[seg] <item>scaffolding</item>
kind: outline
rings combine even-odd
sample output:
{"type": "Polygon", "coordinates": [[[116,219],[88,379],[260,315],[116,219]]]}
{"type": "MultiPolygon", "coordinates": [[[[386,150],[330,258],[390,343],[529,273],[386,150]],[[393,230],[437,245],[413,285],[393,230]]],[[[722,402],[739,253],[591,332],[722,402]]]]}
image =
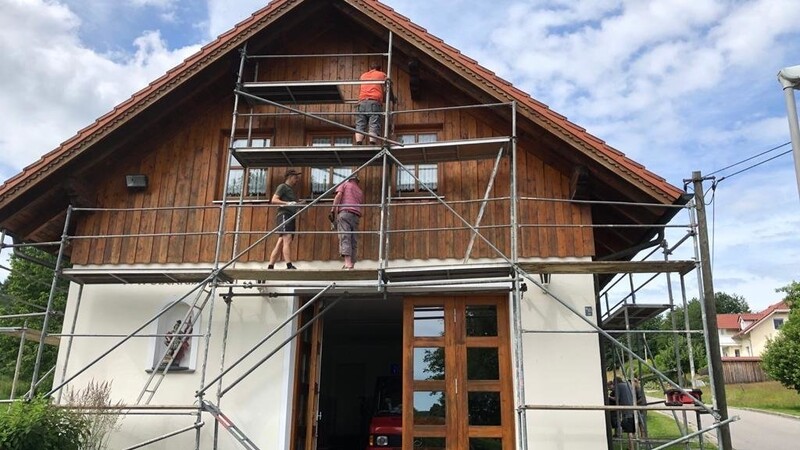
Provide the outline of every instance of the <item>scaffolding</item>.
{"type": "MultiPolygon", "coordinates": [[[[316,321],[340,299],[361,292],[387,294],[417,289],[468,288],[477,284],[487,284],[511,297],[513,364],[517,449],[528,449],[526,413],[537,410],[667,411],[683,415],[682,437],[670,442],[655,442],[643,435],[635,440],[643,448],[659,449],[700,436],[701,449],[702,437],[733,421],[718,411],[715,398],[711,407],[696,399],[685,406],[641,406],[537,404],[525,395],[522,338],[526,334],[556,332],[524,328],[520,317],[526,290],[537,288],[588,325],[584,331],[557,331],[565,333],[594,333],[614,349],[627,380],[632,379],[634,363],[656,375],[663,384],[688,396],[696,384],[692,357],[691,387],[686,385],[678,369],[677,381],[652,365],[645,349],[644,357],[634,352],[633,337],[646,341],[647,332],[634,329],[643,321],[687,303],[685,277],[695,275],[699,283],[701,263],[695,209],[703,205],[692,200],[683,205],[616,202],[627,207],[678,209],[688,211],[689,222],[677,225],[653,224],[602,224],[582,225],[525,223],[519,218],[518,205],[528,202],[570,202],[602,207],[613,202],[520,196],[517,189],[517,103],[512,102],[397,111],[392,110],[392,36],[389,32],[386,53],[302,55],[249,55],[245,44],[240,53],[222,200],[219,205],[190,207],[218,209],[219,217],[217,232],[177,233],[181,236],[213,236],[216,240],[213,263],[199,267],[119,268],[64,268],[66,246],[78,239],[117,239],[129,237],[157,237],[165,234],[69,235],[73,218],[77,212],[102,211],[106,213],[140,211],[175,210],[180,208],[68,208],[60,242],[48,243],[59,246],[52,284],[41,329],[33,334],[40,343],[29,395],[33,395],[42,379],[40,364],[44,345],[54,338],[67,347],[63,369],[46,395],[59,395],[68,384],[133,338],[166,338],[167,346],[154,359],[163,363],[155,365],[135,404],[96,410],[92,413],[191,415],[194,424],[127,448],[140,448],[194,430],[196,450],[200,448],[204,413],[215,419],[213,449],[217,446],[220,424],[246,449],[259,448],[223,411],[221,397],[316,321]],[[246,254],[278,232],[278,227],[262,232],[241,230],[242,211],[258,206],[246,203],[244,188],[236,199],[229,196],[227,188],[233,159],[244,168],[352,166],[354,175],[372,165],[381,169],[380,203],[361,205],[379,211],[378,229],[358,232],[379,240],[376,269],[336,270],[267,271],[236,263],[246,254]],[[381,143],[377,145],[330,147],[234,147],[240,120],[246,123],[248,143],[253,139],[253,119],[266,114],[300,116],[353,133],[358,130],[328,117],[349,113],[310,112],[304,105],[347,102],[339,88],[364,84],[362,80],[258,81],[259,64],[277,58],[384,58],[388,77],[381,83],[385,94],[382,135],[363,134],[381,143]],[[74,332],[84,285],[166,283],[189,285],[188,291],[133,331],[125,335],[93,334],[120,339],[76,372],[65,373],[74,339],[91,336],[74,332]],[[390,215],[403,205],[393,205],[389,182],[392,167],[412,178],[430,197],[429,202],[443,208],[457,223],[446,230],[465,230],[471,237],[461,264],[410,266],[392,266],[388,251],[394,235],[443,229],[390,229],[390,215]],[[628,228],[643,227],[657,230],[662,240],[639,261],[533,261],[519,258],[519,231],[527,227],[555,227],[628,228]],[[236,297],[282,295],[263,292],[263,286],[301,288],[314,296],[243,355],[228,364],[226,354],[232,300],[236,297]],[[510,123],[508,135],[408,144],[391,139],[392,122],[402,114],[476,108],[500,110],[510,123]],[[446,200],[407,165],[477,159],[495,160],[484,198],[473,200],[446,200]],[[150,404],[176,356],[169,351],[194,338],[202,339],[202,348],[198,354],[200,381],[195,398],[182,405],[150,404]],[[549,287],[552,274],[589,274],[614,278],[596,298],[597,319],[587,318],[587,311],[578,311],[549,287]],[[239,377],[223,385],[229,372],[326,295],[335,301],[298,329],[239,377]],[[66,279],[80,286],[68,333],[47,333],[58,279],[66,279]],[[212,336],[212,313],[219,298],[226,303],[219,372],[210,367],[209,352],[212,336]],[[165,334],[145,333],[146,329],[180,303],[191,303],[179,329],[165,334]],[[637,299],[638,294],[662,275],[666,280],[669,301],[655,304],[637,299]],[[487,206],[497,202],[508,202],[510,223],[502,225],[482,225],[487,206]],[[503,159],[509,159],[509,196],[498,198],[489,197],[503,159]],[[685,418],[687,412],[708,414],[713,423],[690,433],[685,418]],[[484,244],[495,254],[494,263],[471,262],[475,242],[484,244]],[[507,234],[509,252],[505,253],[486,234],[498,231],[507,234]],[[695,252],[686,259],[671,259],[679,246],[693,242],[695,252]],[[479,206],[474,222],[458,211],[459,203],[479,206]],[[672,277],[678,277],[681,289],[680,303],[673,298],[672,277]],[[684,232],[671,247],[664,237],[665,231],[684,232]],[[232,255],[223,255],[223,241],[232,236],[232,255]],[[234,231],[226,230],[226,215],[234,211],[234,231]],[[270,105],[276,112],[254,112],[253,105],[270,105]],[[199,332],[192,329],[206,313],[207,327],[199,332]],[[629,292],[616,302],[611,299],[623,288],[629,292]],[[647,275],[646,281],[637,285],[636,276],[647,275]],[[253,80],[244,79],[249,70],[256,74],[253,80]],[[242,245],[243,239],[258,237],[248,245],[242,245]],[[208,398],[216,390],[215,401],[208,398]]],[[[324,199],[350,178],[350,174],[298,209],[292,219],[324,205],[324,199]]],[[[687,316],[682,327],[675,323],[669,334],[686,336],[690,353],[692,336],[703,335],[709,352],[708,329],[690,330],[687,316]]],[[[0,331],[30,340],[32,330],[25,326],[0,331]]],[[[297,231],[297,235],[321,233],[335,235],[337,231],[297,231]]],[[[722,374],[712,374],[712,388],[722,374]]],[[[13,247],[2,242],[2,249],[13,247]]]]}

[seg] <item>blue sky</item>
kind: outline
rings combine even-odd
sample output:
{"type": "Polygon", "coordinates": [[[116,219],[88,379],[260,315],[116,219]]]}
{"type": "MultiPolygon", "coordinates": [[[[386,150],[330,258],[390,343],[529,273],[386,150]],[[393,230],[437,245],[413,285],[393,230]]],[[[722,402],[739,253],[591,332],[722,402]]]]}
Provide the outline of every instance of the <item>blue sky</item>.
{"type": "MultiPolygon", "coordinates": [[[[385,0],[386,3],[592,133],[680,187],[695,169],[708,173],[789,141],[784,99],[775,75],[780,68],[800,64],[800,2],[793,0],[548,0],[385,0]]],[[[0,178],[6,179],[71,136],[224,31],[265,5],[266,1],[246,0],[0,0],[0,129],[0,178]]],[[[774,289],[798,278],[800,208],[791,154],[720,182],[709,210],[713,221],[715,287],[719,291],[744,295],[755,310],[781,299],[774,289]]],[[[717,175],[731,174],[746,164],[717,175]]]]}

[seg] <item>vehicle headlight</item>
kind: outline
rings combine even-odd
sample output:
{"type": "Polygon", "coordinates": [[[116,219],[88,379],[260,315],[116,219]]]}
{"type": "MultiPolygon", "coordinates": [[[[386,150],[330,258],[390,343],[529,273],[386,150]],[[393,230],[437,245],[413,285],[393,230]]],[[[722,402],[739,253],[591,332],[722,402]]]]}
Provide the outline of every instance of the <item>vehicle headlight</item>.
{"type": "Polygon", "coordinates": [[[382,435],[377,435],[375,439],[375,444],[378,446],[387,446],[388,444],[388,436],[382,435]]]}

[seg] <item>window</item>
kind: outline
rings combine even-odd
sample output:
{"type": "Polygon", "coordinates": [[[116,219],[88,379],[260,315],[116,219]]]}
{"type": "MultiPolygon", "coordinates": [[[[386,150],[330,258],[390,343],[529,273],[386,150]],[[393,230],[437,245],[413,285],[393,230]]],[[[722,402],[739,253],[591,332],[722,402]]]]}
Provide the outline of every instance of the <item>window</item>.
{"type": "MultiPolygon", "coordinates": [[[[353,171],[351,167],[329,167],[325,168],[311,168],[311,188],[312,196],[316,197],[322,194],[335,185],[341,182],[351,175],[353,171]]],[[[332,147],[353,146],[353,137],[350,135],[319,135],[311,137],[311,147],[332,147]]]]}
{"type": "Polygon", "coordinates": [[[782,328],[784,324],[784,319],[782,318],[774,318],[773,321],[773,323],[775,330],[778,330],[782,328]]]}
{"type": "MultiPolygon", "coordinates": [[[[428,192],[412,175],[414,175],[431,190],[436,191],[438,188],[438,164],[410,164],[405,166],[408,171],[397,168],[396,190],[399,192],[428,192]]],[[[398,135],[398,140],[404,144],[428,143],[437,142],[437,133],[427,132],[425,133],[404,133],[398,135]]]]}
{"type": "MultiPolygon", "coordinates": [[[[225,192],[226,196],[232,196],[239,197],[244,191],[244,197],[250,199],[267,199],[267,169],[263,168],[254,168],[246,169],[240,165],[238,161],[232,156],[230,156],[230,171],[228,179],[228,184],[225,192]]],[[[263,148],[270,147],[271,143],[271,138],[251,138],[249,142],[247,138],[235,138],[232,143],[231,148],[263,148]]]]}
{"type": "Polygon", "coordinates": [[[734,352],[735,357],[740,357],[741,355],[741,354],[739,349],[735,349],[734,352]]]}

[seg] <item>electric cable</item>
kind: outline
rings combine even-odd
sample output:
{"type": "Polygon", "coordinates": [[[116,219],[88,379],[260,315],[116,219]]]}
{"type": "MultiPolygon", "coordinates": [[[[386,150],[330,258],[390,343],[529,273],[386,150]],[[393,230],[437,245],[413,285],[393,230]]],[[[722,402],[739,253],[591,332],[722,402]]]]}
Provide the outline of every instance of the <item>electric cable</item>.
{"type": "Polygon", "coordinates": [[[735,163],[707,174],[708,175],[712,175],[723,171],[744,163],[776,150],[791,144],[791,142],[787,142],[777,146],[755,155],[735,163]]]}
{"type": "Polygon", "coordinates": [[[724,177],[720,178],[717,182],[720,182],[726,179],[752,169],[766,163],[785,155],[789,154],[793,151],[791,149],[784,152],[767,159],[760,162],[747,167],[724,177]]]}

